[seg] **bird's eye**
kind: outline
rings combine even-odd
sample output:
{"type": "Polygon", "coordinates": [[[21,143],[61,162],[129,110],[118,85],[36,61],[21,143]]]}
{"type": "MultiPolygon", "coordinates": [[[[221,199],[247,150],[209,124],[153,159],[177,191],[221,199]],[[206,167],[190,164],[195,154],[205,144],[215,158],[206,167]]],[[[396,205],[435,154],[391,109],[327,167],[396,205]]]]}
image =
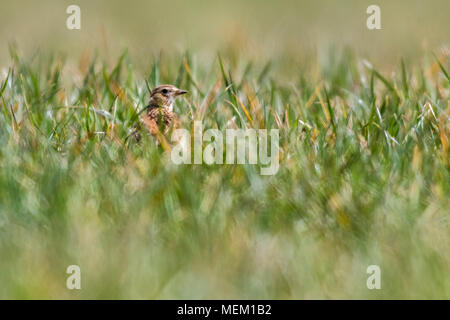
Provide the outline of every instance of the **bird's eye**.
{"type": "Polygon", "coordinates": [[[168,90],[167,89],[163,89],[162,92],[163,94],[167,94],[168,92],[168,90]]]}

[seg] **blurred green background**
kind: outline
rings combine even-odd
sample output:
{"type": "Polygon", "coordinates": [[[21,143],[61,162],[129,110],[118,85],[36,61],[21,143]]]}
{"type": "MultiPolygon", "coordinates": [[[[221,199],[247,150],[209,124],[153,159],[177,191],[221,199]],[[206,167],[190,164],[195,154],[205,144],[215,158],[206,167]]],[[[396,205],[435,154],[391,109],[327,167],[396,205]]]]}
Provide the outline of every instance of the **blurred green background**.
{"type": "Polygon", "coordinates": [[[399,57],[419,57],[425,50],[436,50],[449,40],[450,22],[448,18],[450,2],[446,0],[402,0],[390,1],[344,0],[338,1],[330,0],[312,1],[290,0],[275,1],[259,0],[245,0],[209,1],[205,0],[141,1],[52,1],[18,1],[2,1],[0,5],[0,62],[8,58],[7,45],[11,40],[17,41],[19,47],[30,52],[59,50],[77,59],[84,50],[96,50],[103,56],[120,52],[126,47],[138,61],[149,62],[145,59],[162,50],[173,52],[189,50],[199,52],[215,54],[217,50],[225,50],[231,47],[250,58],[265,58],[294,53],[301,55],[308,51],[322,50],[334,45],[352,47],[357,54],[375,62],[398,63],[399,57]],[[82,27],[80,31],[69,31],[64,26],[68,15],[64,12],[69,4],[76,4],[81,7],[82,27]],[[382,30],[371,31],[366,28],[366,9],[371,3],[381,6],[382,30]]]}

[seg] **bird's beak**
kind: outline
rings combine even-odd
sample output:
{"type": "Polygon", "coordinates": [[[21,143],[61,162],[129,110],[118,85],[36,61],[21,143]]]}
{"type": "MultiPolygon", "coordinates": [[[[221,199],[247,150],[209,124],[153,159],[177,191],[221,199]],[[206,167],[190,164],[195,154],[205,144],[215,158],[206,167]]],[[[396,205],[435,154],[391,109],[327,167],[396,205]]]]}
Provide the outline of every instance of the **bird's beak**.
{"type": "Polygon", "coordinates": [[[181,95],[188,93],[188,91],[179,89],[177,89],[176,93],[175,91],[176,95],[176,96],[181,95]]]}

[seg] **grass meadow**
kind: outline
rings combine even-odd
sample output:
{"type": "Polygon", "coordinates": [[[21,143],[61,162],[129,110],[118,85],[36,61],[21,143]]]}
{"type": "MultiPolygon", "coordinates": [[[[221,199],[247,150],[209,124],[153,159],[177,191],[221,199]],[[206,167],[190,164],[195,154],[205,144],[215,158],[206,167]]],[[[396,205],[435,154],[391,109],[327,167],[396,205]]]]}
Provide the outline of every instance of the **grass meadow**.
{"type": "Polygon", "coordinates": [[[0,142],[0,298],[31,299],[381,299],[450,298],[450,75],[448,2],[436,0],[424,8],[420,1],[381,2],[384,29],[370,32],[365,27],[367,1],[324,2],[323,8],[311,1],[235,1],[211,3],[175,1],[176,14],[159,2],[137,2],[127,8],[115,1],[91,4],[81,0],[82,30],[70,31],[65,28],[65,3],[20,1],[4,5],[0,15],[0,142]],[[128,138],[155,85],[169,83],[190,91],[174,105],[184,128],[192,130],[194,119],[202,119],[205,129],[247,128],[280,130],[280,168],[274,176],[261,176],[258,165],[173,165],[169,152],[147,136],[139,145],[128,138]],[[66,267],[79,264],[82,277],[81,290],[66,289],[66,267]],[[368,265],[381,266],[381,290],[369,290],[366,285],[368,265]]]}

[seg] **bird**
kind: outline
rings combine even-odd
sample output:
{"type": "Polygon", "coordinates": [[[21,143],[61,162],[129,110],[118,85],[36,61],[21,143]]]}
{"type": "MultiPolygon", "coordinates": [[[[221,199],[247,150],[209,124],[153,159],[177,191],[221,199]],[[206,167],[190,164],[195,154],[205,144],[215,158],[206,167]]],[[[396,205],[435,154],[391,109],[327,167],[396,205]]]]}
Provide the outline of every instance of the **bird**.
{"type": "MultiPolygon", "coordinates": [[[[178,96],[186,94],[188,91],[180,89],[170,84],[164,84],[156,87],[152,90],[149,102],[145,109],[144,115],[140,117],[140,122],[148,133],[157,138],[160,143],[164,135],[166,135],[174,125],[178,123],[178,119],[173,111],[173,104],[178,96]]],[[[133,128],[133,135],[136,141],[141,141],[141,135],[139,131],[140,126],[138,125],[133,128]]]]}

